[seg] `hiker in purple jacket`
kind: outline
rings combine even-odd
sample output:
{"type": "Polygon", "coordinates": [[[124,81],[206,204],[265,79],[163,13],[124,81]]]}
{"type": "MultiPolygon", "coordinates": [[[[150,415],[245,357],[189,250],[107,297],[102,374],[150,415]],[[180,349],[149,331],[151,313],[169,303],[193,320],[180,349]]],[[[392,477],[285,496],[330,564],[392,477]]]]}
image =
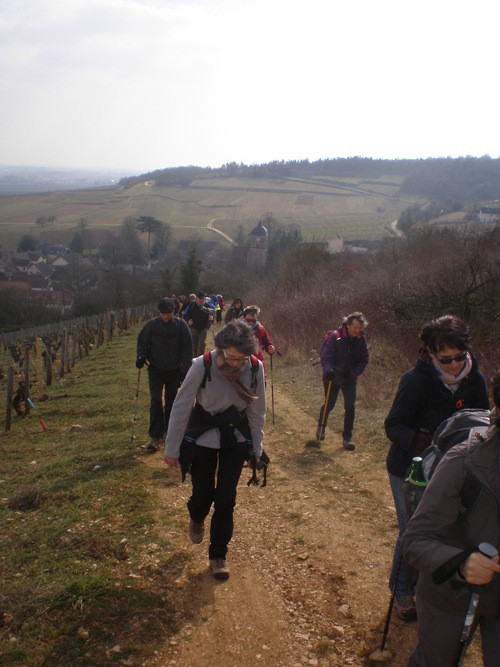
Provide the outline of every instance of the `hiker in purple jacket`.
{"type": "Polygon", "coordinates": [[[321,353],[321,362],[323,370],[323,380],[325,395],[325,402],[321,408],[319,416],[316,437],[317,441],[323,441],[325,437],[325,430],[328,416],[335,406],[339,391],[343,392],[344,400],[343,447],[350,452],[356,448],[352,440],[352,433],[355,415],[355,408],[357,385],[357,380],[367,366],[369,359],[369,354],[363,330],[368,324],[362,312],[353,312],[344,319],[343,324],[331,334],[321,353]]]}

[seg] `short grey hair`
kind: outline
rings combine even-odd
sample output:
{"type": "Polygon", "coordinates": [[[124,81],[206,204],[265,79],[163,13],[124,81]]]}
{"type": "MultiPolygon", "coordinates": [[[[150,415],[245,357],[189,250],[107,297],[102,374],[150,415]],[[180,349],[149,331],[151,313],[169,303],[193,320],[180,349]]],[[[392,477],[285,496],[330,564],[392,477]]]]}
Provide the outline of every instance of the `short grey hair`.
{"type": "Polygon", "coordinates": [[[362,312],[354,312],[345,317],[343,323],[349,325],[351,325],[354,320],[356,320],[360,322],[363,327],[367,327],[368,323],[368,322],[362,312]]]}
{"type": "Polygon", "coordinates": [[[253,354],[257,354],[259,349],[258,342],[251,328],[242,319],[234,319],[229,322],[215,335],[214,340],[216,348],[221,350],[233,347],[246,356],[253,354]]]}

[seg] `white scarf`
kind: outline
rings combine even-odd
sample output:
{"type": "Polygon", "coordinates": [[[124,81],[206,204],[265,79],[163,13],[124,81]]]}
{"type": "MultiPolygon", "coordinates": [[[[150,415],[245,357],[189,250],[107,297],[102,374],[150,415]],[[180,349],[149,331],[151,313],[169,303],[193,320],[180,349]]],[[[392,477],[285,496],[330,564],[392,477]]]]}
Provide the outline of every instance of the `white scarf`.
{"type": "Polygon", "coordinates": [[[444,371],[438,361],[433,357],[432,359],[434,367],[439,378],[448,389],[454,394],[460,385],[462,380],[469,374],[472,369],[472,360],[470,355],[467,351],[467,355],[463,367],[457,375],[453,375],[444,371]]]}

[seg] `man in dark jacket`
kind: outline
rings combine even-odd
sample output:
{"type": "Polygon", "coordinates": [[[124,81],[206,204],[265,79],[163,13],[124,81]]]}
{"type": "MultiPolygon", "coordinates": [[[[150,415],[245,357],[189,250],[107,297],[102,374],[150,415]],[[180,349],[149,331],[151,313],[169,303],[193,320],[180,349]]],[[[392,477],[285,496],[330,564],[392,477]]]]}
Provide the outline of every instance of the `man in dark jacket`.
{"type": "Polygon", "coordinates": [[[150,441],[146,448],[147,452],[154,453],[159,449],[167,430],[172,406],[175,399],[181,378],[185,376],[191,364],[192,354],[192,343],[189,329],[185,321],[173,315],[175,305],[172,299],[162,297],[158,304],[159,315],[147,322],[139,334],[137,342],[137,356],[136,365],[140,370],[148,360],[148,368],[150,399],[150,418],[149,429],[150,441]],[[162,401],[163,391],[165,397],[163,406],[162,401]]]}
{"type": "Polygon", "coordinates": [[[205,350],[205,343],[208,329],[210,325],[214,320],[215,308],[210,308],[206,303],[206,295],[202,290],[197,293],[196,299],[189,308],[188,317],[188,324],[190,328],[192,340],[192,353],[193,358],[203,355],[205,350]]]}
{"type": "Polygon", "coordinates": [[[316,435],[316,440],[321,441],[325,439],[325,430],[328,416],[335,406],[339,392],[341,389],[344,397],[344,413],[343,446],[346,450],[352,451],[356,448],[352,440],[352,433],[355,415],[357,380],[367,366],[369,359],[369,354],[363,329],[368,325],[363,313],[355,312],[346,317],[341,327],[333,332],[330,336],[321,354],[321,362],[323,369],[323,380],[325,395],[325,402],[321,408],[316,435]]]}
{"type": "Polygon", "coordinates": [[[493,380],[493,394],[496,406],[492,426],[485,441],[471,437],[470,441],[451,448],[439,464],[427,487],[420,503],[403,536],[402,549],[405,557],[420,573],[417,587],[418,643],[408,662],[406,667],[446,667],[457,664],[459,641],[473,586],[479,595],[479,602],[472,630],[477,622],[481,629],[484,667],[498,667],[500,663],[500,585],[498,556],[490,560],[476,549],[481,542],[488,542],[500,551],[500,418],[498,410],[500,406],[500,373],[493,380]],[[473,480],[477,487],[473,504],[463,512],[466,478],[473,480]]]}

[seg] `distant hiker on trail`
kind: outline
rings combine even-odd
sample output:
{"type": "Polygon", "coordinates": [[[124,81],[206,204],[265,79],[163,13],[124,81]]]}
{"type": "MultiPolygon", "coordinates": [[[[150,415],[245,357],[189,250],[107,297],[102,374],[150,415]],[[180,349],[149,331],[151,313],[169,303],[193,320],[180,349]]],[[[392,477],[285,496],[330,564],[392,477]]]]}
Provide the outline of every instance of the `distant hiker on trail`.
{"type": "Polygon", "coordinates": [[[259,350],[257,355],[258,359],[264,363],[264,359],[262,350],[264,349],[268,354],[273,355],[276,351],[275,347],[274,347],[264,326],[257,320],[260,313],[260,308],[255,305],[251,305],[244,308],[242,316],[246,323],[251,327],[253,332],[256,337],[259,344],[259,350]]]}
{"type": "Polygon", "coordinates": [[[171,299],[163,297],[159,300],[158,307],[159,315],[148,321],[144,326],[138,336],[136,366],[139,370],[149,361],[148,371],[150,398],[150,412],[149,431],[150,441],[145,450],[153,454],[159,449],[167,430],[172,406],[182,377],[186,374],[191,364],[192,352],[192,344],[190,332],[186,322],[173,315],[174,303],[171,299]],[[165,395],[164,404],[162,406],[162,398],[163,390],[165,395]]]}
{"type": "Polygon", "coordinates": [[[180,307],[180,303],[175,294],[173,294],[172,293],[171,298],[174,303],[174,315],[177,316],[178,316],[180,307]]]}
{"type": "Polygon", "coordinates": [[[205,348],[205,343],[208,329],[214,318],[214,310],[206,304],[206,299],[204,291],[199,291],[196,296],[196,300],[190,305],[188,313],[188,323],[191,333],[193,348],[193,358],[203,355],[205,348]]]}
{"type": "Polygon", "coordinates": [[[225,302],[222,295],[218,293],[217,297],[218,305],[219,306],[216,310],[216,319],[217,323],[221,323],[222,321],[222,314],[225,308],[225,302]]]}
{"type": "Polygon", "coordinates": [[[210,541],[208,553],[212,573],[215,579],[227,579],[230,573],[226,563],[226,555],[233,532],[233,512],[236,500],[236,490],[244,463],[249,460],[252,450],[258,461],[261,456],[266,407],[264,378],[262,363],[255,359],[255,365],[249,357],[257,353],[257,342],[249,327],[239,318],[223,327],[215,336],[215,350],[195,360],[180,389],[173,407],[165,447],[165,463],[172,467],[181,467],[183,475],[189,470],[192,478],[192,494],[187,504],[190,517],[189,532],[192,542],[196,544],[203,540],[205,520],[213,502],[214,508],[210,528],[210,541]],[[208,354],[210,375],[206,377],[205,358],[208,354]]]}
{"type": "Polygon", "coordinates": [[[189,310],[192,305],[196,300],[196,294],[192,293],[191,293],[188,298],[184,301],[182,310],[181,311],[181,315],[187,322],[189,318],[189,310]]]}
{"type": "Polygon", "coordinates": [[[496,408],[492,416],[492,424],[483,443],[475,439],[469,447],[467,442],[455,446],[444,456],[431,479],[403,537],[402,546],[404,557],[420,572],[417,589],[418,643],[407,663],[407,667],[446,667],[460,664],[455,658],[472,590],[479,594],[479,602],[471,633],[462,647],[464,653],[477,623],[481,629],[483,655],[485,667],[498,667],[500,663],[500,569],[497,556],[490,559],[478,552],[478,544],[488,542],[500,552],[500,374],[498,371],[492,381],[493,398],[496,408]],[[461,507],[466,475],[472,475],[478,485],[477,499],[464,515],[461,507]]]}
{"type": "MultiPolygon", "coordinates": [[[[402,376],[391,408],[385,420],[385,430],[390,443],[387,459],[387,467],[397,515],[399,530],[394,553],[389,585],[392,592],[399,553],[401,538],[406,526],[406,515],[403,492],[403,484],[413,457],[419,456],[430,443],[433,435],[440,423],[451,416],[455,411],[466,408],[479,409],[489,409],[489,401],[485,379],[479,370],[477,362],[470,351],[467,325],[456,316],[446,315],[425,324],[419,334],[422,343],[415,366],[402,376]]],[[[398,617],[403,620],[416,620],[416,609],[414,599],[416,578],[403,558],[397,581],[394,604],[398,617]]]]}
{"type": "Polygon", "coordinates": [[[357,387],[357,379],[364,372],[369,360],[369,354],[363,330],[368,324],[362,312],[354,312],[347,316],[340,327],[331,334],[321,353],[321,362],[323,370],[323,381],[325,396],[325,402],[321,408],[319,416],[316,437],[317,441],[323,441],[325,437],[325,429],[329,414],[335,406],[339,392],[342,391],[344,399],[343,447],[350,452],[356,448],[352,440],[352,434],[354,422],[357,387]]]}
{"type": "Polygon", "coordinates": [[[241,317],[243,312],[243,304],[241,298],[238,297],[234,299],[231,305],[228,309],[224,318],[225,325],[233,319],[241,317]]]}

